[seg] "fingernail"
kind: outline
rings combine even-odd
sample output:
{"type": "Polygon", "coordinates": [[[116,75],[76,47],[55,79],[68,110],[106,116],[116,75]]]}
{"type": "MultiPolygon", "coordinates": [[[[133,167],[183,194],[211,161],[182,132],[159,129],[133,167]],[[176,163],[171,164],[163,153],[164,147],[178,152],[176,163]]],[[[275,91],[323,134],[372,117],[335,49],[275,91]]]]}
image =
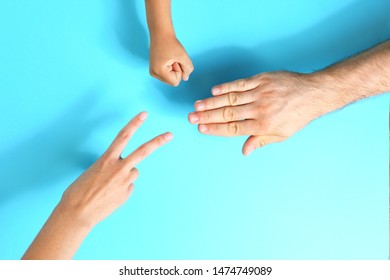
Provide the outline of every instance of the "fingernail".
{"type": "Polygon", "coordinates": [[[212,93],[215,94],[219,94],[221,92],[220,88],[216,87],[212,89],[212,93]]]}
{"type": "Polygon", "coordinates": [[[190,76],[187,76],[183,78],[184,81],[188,81],[189,77],[190,76]]]}
{"type": "Polygon", "coordinates": [[[208,127],[205,125],[199,125],[199,131],[202,133],[204,133],[208,131],[208,127]]]}
{"type": "Polygon", "coordinates": [[[189,116],[189,119],[191,123],[196,123],[199,119],[199,117],[195,114],[191,113],[189,116]]]}
{"type": "Polygon", "coordinates": [[[139,115],[140,120],[144,121],[147,117],[147,112],[141,112],[139,115]]]}
{"type": "Polygon", "coordinates": [[[165,133],[163,137],[165,139],[163,140],[169,141],[173,139],[173,134],[169,132],[168,132],[166,133],[165,133]]]}
{"type": "Polygon", "coordinates": [[[205,109],[205,104],[203,103],[199,100],[195,102],[195,109],[197,110],[201,110],[205,109]]]}

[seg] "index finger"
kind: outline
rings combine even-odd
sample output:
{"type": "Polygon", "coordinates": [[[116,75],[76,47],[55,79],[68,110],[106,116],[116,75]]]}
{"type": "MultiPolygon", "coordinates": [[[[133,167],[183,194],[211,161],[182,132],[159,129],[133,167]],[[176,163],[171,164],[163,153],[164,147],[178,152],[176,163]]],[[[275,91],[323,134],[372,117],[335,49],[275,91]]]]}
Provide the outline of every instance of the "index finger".
{"type": "Polygon", "coordinates": [[[132,153],[124,159],[126,165],[133,167],[143,160],[156,150],[167,143],[172,140],[173,136],[173,134],[169,132],[162,134],[145,143],[139,147],[132,153]]]}
{"type": "Polygon", "coordinates": [[[147,117],[147,112],[141,112],[136,116],[124,127],[121,130],[108,148],[105,153],[106,155],[118,158],[120,157],[128,142],[134,134],[139,127],[143,124],[147,117]]]}
{"type": "Polygon", "coordinates": [[[212,89],[212,94],[215,96],[224,94],[230,92],[240,92],[250,90],[256,88],[259,84],[259,79],[256,79],[256,76],[252,76],[252,77],[241,79],[226,83],[215,86],[212,89]]]}

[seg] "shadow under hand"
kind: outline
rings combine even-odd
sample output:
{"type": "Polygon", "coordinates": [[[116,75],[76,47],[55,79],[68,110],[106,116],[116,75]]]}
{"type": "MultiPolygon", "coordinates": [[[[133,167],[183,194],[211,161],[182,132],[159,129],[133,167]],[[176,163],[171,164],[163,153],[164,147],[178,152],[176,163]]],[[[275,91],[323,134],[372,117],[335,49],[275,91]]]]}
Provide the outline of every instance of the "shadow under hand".
{"type": "Polygon", "coordinates": [[[136,8],[136,1],[132,0],[118,0],[118,11],[119,11],[117,27],[116,28],[116,32],[119,42],[123,48],[127,51],[132,55],[144,61],[148,61],[149,56],[148,33],[142,25],[138,14],[136,8]]]}
{"type": "Polygon", "coordinates": [[[99,155],[93,152],[84,150],[83,145],[93,131],[108,119],[106,114],[97,116],[90,114],[96,100],[96,96],[88,95],[76,103],[65,113],[53,121],[44,129],[38,132],[33,136],[15,147],[5,152],[0,155],[0,177],[2,181],[0,188],[0,204],[18,193],[38,188],[47,187],[51,185],[75,171],[77,167],[84,169],[96,161],[99,155]]]}
{"type": "Polygon", "coordinates": [[[216,85],[237,79],[252,76],[264,70],[264,63],[262,62],[255,49],[251,50],[238,47],[225,47],[221,48],[213,49],[191,58],[195,66],[195,71],[192,73],[188,82],[182,81],[177,88],[164,84],[159,81],[155,81],[154,84],[158,92],[161,92],[171,105],[180,104],[180,108],[175,108],[174,113],[178,110],[184,110],[187,112],[192,108],[195,101],[206,98],[211,97],[211,88],[216,85]]]}

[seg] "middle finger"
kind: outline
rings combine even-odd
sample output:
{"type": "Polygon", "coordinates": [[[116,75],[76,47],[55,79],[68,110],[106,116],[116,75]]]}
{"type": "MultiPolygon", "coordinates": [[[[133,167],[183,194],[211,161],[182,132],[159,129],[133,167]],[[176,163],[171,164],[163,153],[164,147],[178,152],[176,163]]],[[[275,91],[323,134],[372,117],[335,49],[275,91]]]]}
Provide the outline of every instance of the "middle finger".
{"type": "Polygon", "coordinates": [[[235,106],[242,105],[250,103],[254,100],[252,92],[231,92],[222,95],[202,100],[196,102],[194,106],[197,112],[198,111],[203,111],[208,110],[225,107],[226,106],[235,106]]]}
{"type": "Polygon", "coordinates": [[[229,122],[242,120],[251,118],[251,111],[249,105],[242,105],[240,106],[232,106],[220,108],[206,111],[196,112],[190,113],[188,118],[189,118],[190,123],[195,124],[218,123],[225,123],[229,122]]]}

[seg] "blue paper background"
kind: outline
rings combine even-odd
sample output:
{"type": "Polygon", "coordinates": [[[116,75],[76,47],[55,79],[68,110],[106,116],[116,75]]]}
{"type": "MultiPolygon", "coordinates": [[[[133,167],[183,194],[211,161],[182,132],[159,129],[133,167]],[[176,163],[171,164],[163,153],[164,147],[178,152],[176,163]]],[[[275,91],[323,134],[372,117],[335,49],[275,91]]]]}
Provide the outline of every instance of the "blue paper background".
{"type": "Polygon", "coordinates": [[[201,135],[186,120],[195,100],[209,96],[212,85],[265,71],[280,70],[311,72],[366,49],[390,37],[390,0],[298,1],[277,0],[215,1],[173,0],[172,10],[177,35],[193,60],[196,69],[189,82],[172,89],[148,76],[148,39],[143,1],[121,0],[14,1],[0,0],[0,259],[19,259],[39,230],[69,184],[103,152],[123,125],[140,110],[149,111],[149,119],[127,148],[128,152],[155,135],[168,130],[175,134],[175,140],[139,165],[141,174],[134,193],[127,203],[93,230],[76,255],[76,259],[387,259],[389,246],[388,209],[388,121],[389,97],[385,95],[363,101],[319,119],[284,143],[272,145],[257,151],[247,159],[240,154],[244,138],[220,138],[201,135]]]}

